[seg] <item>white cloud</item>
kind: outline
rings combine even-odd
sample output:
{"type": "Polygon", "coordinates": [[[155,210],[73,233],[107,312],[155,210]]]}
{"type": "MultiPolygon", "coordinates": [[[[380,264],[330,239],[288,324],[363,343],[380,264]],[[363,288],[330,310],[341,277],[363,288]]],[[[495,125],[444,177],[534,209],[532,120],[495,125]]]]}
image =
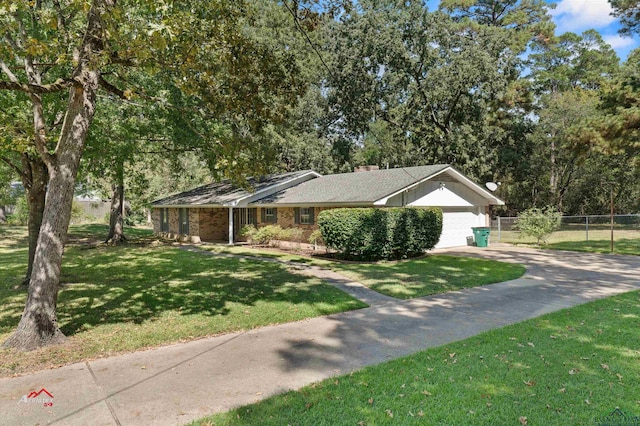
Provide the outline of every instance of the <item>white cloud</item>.
{"type": "Polygon", "coordinates": [[[618,35],[607,35],[603,37],[604,41],[610,45],[615,50],[634,46],[638,43],[632,38],[628,37],[622,37],[618,35]]]}
{"type": "Polygon", "coordinates": [[[612,23],[616,19],[611,14],[612,10],[611,6],[607,0],[562,0],[557,3],[556,8],[550,11],[557,26],[557,33],[561,34],[568,31],[575,32],[580,32],[589,29],[596,29],[605,27],[612,23]]]}

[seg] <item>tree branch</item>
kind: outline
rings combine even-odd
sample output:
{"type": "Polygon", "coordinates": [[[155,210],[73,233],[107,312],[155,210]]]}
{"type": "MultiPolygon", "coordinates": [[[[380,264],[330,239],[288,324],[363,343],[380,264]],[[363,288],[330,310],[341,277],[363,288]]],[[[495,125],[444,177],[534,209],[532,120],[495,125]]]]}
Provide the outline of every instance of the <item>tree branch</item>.
{"type": "Polygon", "coordinates": [[[7,76],[11,82],[18,83],[19,81],[15,75],[9,68],[4,61],[0,60],[0,68],[7,76]]]}
{"type": "Polygon", "coordinates": [[[1,160],[5,163],[12,169],[16,172],[22,177],[23,171],[10,160],[7,158],[3,156],[0,156],[0,160],[1,160]]]}
{"type": "Polygon", "coordinates": [[[68,80],[59,78],[55,82],[48,84],[38,84],[22,83],[10,81],[0,81],[0,90],[18,91],[28,93],[39,94],[55,93],[67,89],[75,84],[75,80],[68,80]]]}
{"type": "Polygon", "coordinates": [[[100,86],[104,88],[108,92],[113,94],[117,96],[122,99],[128,99],[123,90],[120,89],[115,86],[107,81],[100,74],[99,81],[100,86]]]}

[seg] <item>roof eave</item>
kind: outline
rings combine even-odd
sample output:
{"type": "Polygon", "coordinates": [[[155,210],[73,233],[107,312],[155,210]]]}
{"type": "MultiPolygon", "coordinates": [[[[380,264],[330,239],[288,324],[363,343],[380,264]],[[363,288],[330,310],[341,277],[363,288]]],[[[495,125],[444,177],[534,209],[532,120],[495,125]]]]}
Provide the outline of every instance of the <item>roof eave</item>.
{"type": "Polygon", "coordinates": [[[251,204],[251,199],[258,200],[265,197],[260,197],[261,194],[267,193],[271,191],[272,194],[281,190],[289,187],[286,185],[298,181],[307,176],[322,177],[322,175],[312,170],[310,170],[303,174],[274,185],[271,185],[261,190],[247,195],[226,203],[224,203],[224,207],[245,207],[251,204]],[[247,203],[243,203],[244,200],[247,203]],[[285,187],[281,189],[281,187],[285,187]]]}

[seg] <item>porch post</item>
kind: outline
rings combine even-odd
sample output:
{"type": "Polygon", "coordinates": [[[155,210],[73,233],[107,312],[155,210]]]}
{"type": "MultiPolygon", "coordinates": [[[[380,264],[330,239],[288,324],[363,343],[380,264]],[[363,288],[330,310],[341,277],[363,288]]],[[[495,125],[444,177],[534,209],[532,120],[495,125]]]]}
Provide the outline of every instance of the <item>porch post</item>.
{"type": "Polygon", "coordinates": [[[229,206],[229,216],[228,220],[229,226],[229,245],[233,245],[234,243],[234,237],[233,232],[234,228],[233,217],[233,208],[229,206]]]}

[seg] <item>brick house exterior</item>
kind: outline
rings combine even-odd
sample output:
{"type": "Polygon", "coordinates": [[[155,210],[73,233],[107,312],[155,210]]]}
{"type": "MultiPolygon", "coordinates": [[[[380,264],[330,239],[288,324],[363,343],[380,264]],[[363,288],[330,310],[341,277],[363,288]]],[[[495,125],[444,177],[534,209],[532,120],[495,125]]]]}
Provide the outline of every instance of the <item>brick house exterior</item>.
{"type": "Polygon", "coordinates": [[[273,224],[285,228],[297,228],[302,230],[302,241],[307,241],[311,233],[318,228],[317,219],[320,212],[327,209],[350,207],[441,207],[443,211],[443,233],[441,237],[440,248],[465,244],[473,226],[487,226],[489,222],[489,204],[505,204],[488,191],[476,184],[448,165],[434,165],[399,169],[377,170],[323,176],[311,170],[273,175],[247,181],[255,190],[249,191],[235,186],[229,181],[217,182],[157,200],[153,203],[152,218],[154,233],[163,237],[194,242],[227,242],[231,244],[241,240],[240,231],[245,224],[254,224],[257,228],[273,224]]]}

